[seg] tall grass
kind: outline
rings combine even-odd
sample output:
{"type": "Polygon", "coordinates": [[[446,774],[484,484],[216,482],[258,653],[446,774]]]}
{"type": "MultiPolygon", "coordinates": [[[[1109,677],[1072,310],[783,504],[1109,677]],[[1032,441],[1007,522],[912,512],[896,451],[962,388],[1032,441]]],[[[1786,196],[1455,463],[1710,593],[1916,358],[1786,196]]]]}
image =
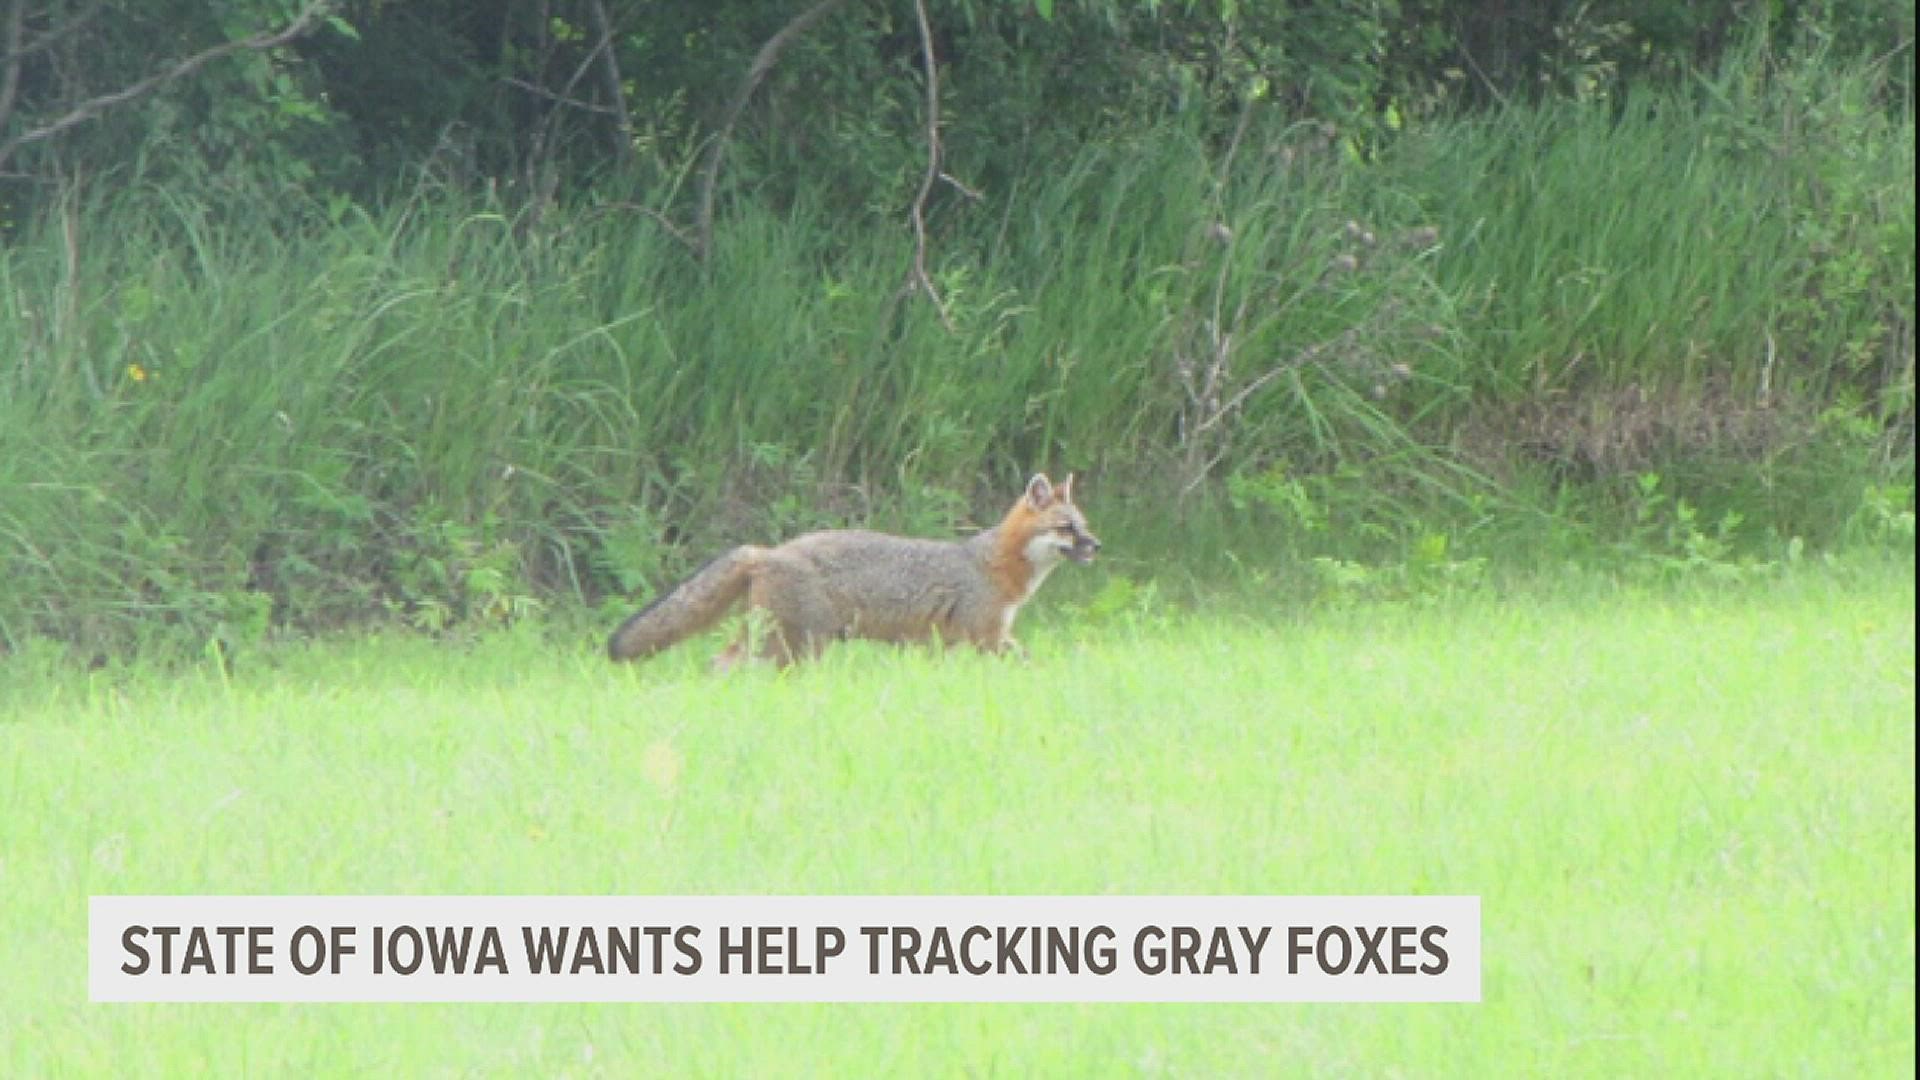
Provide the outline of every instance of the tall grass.
{"type": "MultiPolygon", "coordinates": [[[[94,642],[183,628],[189,641],[396,614],[428,627],[517,614],[540,602],[654,588],[682,567],[686,549],[856,519],[923,531],[964,525],[1034,466],[1098,471],[1107,507],[1153,523],[1233,490],[1259,540],[1241,553],[1336,547],[1370,535],[1420,536],[1438,516],[1484,536],[1506,507],[1578,523],[1600,504],[1529,480],[1540,427],[1587,401],[1577,428],[1604,443],[1623,393],[1801,418],[1837,407],[1850,442],[1802,470],[1801,489],[1829,493],[1816,514],[1766,473],[1753,523],[1818,541],[1835,537],[1872,477],[1867,450],[1895,431],[1895,478],[1911,475],[1913,116],[1875,103],[1876,71],[1834,64],[1776,69],[1753,56],[1711,82],[1616,104],[1546,104],[1430,126],[1360,163],[1316,130],[1253,128],[1229,154],[1168,127],[1092,146],[976,206],[955,196],[935,209],[934,279],[953,325],[903,287],[911,243],[897,224],[827,218],[813,203],[733,205],[703,266],[654,215],[622,206],[524,208],[428,188],[389,208],[311,207],[292,199],[216,203],[172,190],[91,188],[0,256],[0,643],[45,633],[94,642]]],[[[1743,478],[1796,444],[1730,442],[1743,478]]],[[[1657,459],[1641,453],[1597,462],[1635,472],[1657,459]]]]}
{"type": "Polygon", "coordinates": [[[1887,72],[1875,65],[1789,63],[1751,51],[1681,91],[1637,90],[1611,108],[1565,102],[1519,108],[1418,133],[1394,147],[1388,185],[1415,191],[1448,240],[1436,272],[1468,309],[1460,318],[1473,372],[1484,389],[1513,397],[1594,384],[1618,387],[1638,382],[1666,390],[1735,389],[1749,401],[1767,393],[1826,401],[1843,388],[1855,394],[1890,389],[1889,408],[1911,410],[1911,310],[1914,291],[1914,129],[1910,100],[1883,103],[1887,72]]]}

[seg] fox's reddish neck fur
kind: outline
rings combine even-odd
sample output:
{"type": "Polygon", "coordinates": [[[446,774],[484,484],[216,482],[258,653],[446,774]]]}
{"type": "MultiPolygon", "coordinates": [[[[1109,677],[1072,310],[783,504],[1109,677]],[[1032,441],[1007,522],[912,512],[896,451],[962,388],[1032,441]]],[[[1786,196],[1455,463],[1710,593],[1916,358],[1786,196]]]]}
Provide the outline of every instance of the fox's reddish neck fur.
{"type": "Polygon", "coordinates": [[[992,531],[991,547],[987,559],[988,573],[1002,601],[1011,604],[1021,603],[1029,596],[1040,572],[1029,557],[1025,548],[1036,533],[1031,524],[1031,512],[1021,503],[1016,505],[992,531]]]}

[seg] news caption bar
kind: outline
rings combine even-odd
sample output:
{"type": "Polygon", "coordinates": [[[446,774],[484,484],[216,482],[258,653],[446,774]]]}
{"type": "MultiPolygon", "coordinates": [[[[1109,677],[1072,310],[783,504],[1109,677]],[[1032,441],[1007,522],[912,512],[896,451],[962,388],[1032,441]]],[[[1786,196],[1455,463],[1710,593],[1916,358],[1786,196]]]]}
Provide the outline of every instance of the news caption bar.
{"type": "Polygon", "coordinates": [[[1481,905],[1475,896],[647,896],[461,896],[93,896],[89,913],[89,997],[98,1002],[1476,1002],[1481,996],[1481,905]]]}

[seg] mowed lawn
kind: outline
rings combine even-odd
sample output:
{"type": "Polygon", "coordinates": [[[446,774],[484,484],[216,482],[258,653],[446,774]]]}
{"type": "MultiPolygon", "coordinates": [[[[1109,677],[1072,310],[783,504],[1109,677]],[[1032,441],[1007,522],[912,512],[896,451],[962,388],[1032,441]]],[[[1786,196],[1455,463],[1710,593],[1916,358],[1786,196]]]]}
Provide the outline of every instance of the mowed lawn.
{"type": "Polygon", "coordinates": [[[1262,621],[1242,614],[1084,628],[1042,611],[1030,664],[849,646],[809,671],[709,677],[699,664],[711,641],[635,668],[606,665],[597,645],[509,635],[471,647],[398,638],[289,651],[235,675],[42,681],[0,671],[0,1075],[75,1075],[931,1075],[1910,1076],[1914,1052],[1914,581],[1911,566],[1863,576],[1810,573],[1774,585],[1609,598],[1478,601],[1434,608],[1370,606],[1262,621]],[[1059,893],[1472,894],[1482,896],[1484,1003],[1476,1005],[90,1005],[85,998],[86,897],[98,893],[1059,893]]]}

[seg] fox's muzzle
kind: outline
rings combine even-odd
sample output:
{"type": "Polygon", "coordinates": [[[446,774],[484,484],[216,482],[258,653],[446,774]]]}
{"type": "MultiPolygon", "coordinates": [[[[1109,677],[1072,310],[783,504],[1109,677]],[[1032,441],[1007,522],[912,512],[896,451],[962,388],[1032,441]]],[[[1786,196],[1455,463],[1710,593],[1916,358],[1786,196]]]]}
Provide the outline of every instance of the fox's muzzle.
{"type": "Polygon", "coordinates": [[[1067,552],[1069,558],[1081,564],[1090,563],[1101,547],[1100,541],[1091,534],[1077,529],[1074,534],[1074,542],[1067,552]]]}

